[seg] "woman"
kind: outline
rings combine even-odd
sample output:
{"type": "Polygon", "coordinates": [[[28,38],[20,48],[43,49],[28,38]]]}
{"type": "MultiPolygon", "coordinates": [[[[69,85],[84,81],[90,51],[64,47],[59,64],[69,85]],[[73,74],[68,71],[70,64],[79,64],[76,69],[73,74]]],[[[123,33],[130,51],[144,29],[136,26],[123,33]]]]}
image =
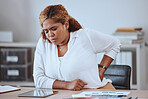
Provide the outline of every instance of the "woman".
{"type": "Polygon", "coordinates": [[[116,56],[120,49],[120,45],[119,41],[111,36],[87,29],[82,28],[82,27],[75,19],[70,16],[65,8],[61,5],[53,5],[46,7],[41,13],[39,18],[41,26],[43,29],[41,33],[42,37],[40,38],[36,47],[35,57],[34,62],[34,73],[33,73],[35,85],[38,88],[53,88],[53,89],[57,88],[73,90],[80,90],[83,88],[99,88],[107,85],[107,83],[112,81],[108,79],[103,78],[105,70],[106,70],[116,56]],[[105,54],[98,68],[98,64],[97,53],[101,53],[99,52],[105,52],[105,54]]]}

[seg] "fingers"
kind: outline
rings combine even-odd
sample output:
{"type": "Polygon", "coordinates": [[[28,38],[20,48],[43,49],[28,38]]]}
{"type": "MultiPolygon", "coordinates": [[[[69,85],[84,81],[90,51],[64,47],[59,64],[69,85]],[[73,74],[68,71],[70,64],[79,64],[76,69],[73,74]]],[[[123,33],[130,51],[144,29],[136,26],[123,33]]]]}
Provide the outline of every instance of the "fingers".
{"type": "Polygon", "coordinates": [[[83,80],[77,79],[77,82],[74,88],[75,91],[79,91],[80,90],[86,85],[87,85],[87,83],[82,81],[83,80]]]}
{"type": "Polygon", "coordinates": [[[82,89],[83,87],[79,85],[77,85],[76,87],[75,85],[74,91],[78,91],[82,89]]]}
{"type": "Polygon", "coordinates": [[[86,85],[87,85],[87,83],[82,81],[81,79],[79,84],[83,87],[86,85]]]}
{"type": "Polygon", "coordinates": [[[84,82],[84,85],[88,85],[88,83],[84,82]]]}
{"type": "Polygon", "coordinates": [[[85,84],[80,80],[78,83],[81,87],[84,87],[85,84]]]}

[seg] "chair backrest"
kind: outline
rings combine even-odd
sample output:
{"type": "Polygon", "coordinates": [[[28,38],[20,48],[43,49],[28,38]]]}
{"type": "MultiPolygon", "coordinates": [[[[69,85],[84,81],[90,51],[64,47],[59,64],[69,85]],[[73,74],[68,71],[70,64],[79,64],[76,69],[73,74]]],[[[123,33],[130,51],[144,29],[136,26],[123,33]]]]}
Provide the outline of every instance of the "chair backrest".
{"type": "Polygon", "coordinates": [[[105,70],[104,77],[112,80],[112,82],[113,86],[117,89],[125,89],[130,90],[130,79],[131,71],[131,67],[127,65],[110,65],[106,71],[105,70]]]}

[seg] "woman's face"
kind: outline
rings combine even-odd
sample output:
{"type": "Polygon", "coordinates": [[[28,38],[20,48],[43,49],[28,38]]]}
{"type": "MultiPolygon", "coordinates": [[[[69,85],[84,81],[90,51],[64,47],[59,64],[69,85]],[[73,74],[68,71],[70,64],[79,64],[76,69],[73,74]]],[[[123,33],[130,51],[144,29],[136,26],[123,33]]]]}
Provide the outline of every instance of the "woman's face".
{"type": "Polygon", "coordinates": [[[55,45],[62,45],[63,44],[64,45],[65,41],[67,43],[68,42],[69,38],[69,31],[68,33],[69,23],[67,22],[66,21],[64,25],[61,23],[56,23],[51,19],[49,18],[47,19],[43,22],[43,30],[45,34],[47,39],[51,41],[51,43],[53,43],[55,45]],[[66,41],[67,39],[67,42],[66,41]]]}

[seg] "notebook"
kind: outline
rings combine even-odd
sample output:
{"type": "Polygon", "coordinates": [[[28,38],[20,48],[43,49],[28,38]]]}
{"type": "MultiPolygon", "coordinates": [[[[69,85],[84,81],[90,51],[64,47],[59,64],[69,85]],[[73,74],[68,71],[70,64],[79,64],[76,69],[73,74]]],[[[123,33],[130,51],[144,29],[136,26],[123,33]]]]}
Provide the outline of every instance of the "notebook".
{"type": "Polygon", "coordinates": [[[7,85],[3,86],[0,86],[0,94],[4,93],[9,92],[20,90],[20,88],[15,87],[7,85]]]}

